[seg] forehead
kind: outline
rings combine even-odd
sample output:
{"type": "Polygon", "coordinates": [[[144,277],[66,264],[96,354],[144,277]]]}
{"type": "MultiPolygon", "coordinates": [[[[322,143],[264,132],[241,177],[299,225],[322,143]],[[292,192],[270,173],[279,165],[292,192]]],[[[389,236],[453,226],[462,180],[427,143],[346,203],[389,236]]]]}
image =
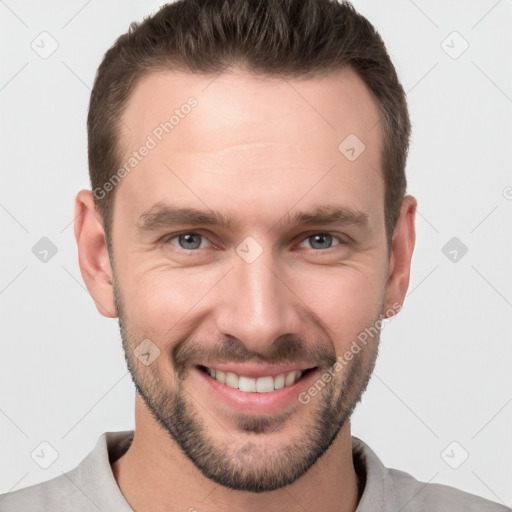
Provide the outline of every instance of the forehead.
{"type": "Polygon", "coordinates": [[[254,206],[269,212],[282,197],[281,210],[292,206],[294,200],[308,192],[308,197],[317,204],[322,196],[331,203],[337,194],[350,206],[361,210],[383,206],[383,184],[380,170],[381,132],[377,103],[363,81],[348,67],[335,72],[306,78],[268,77],[256,75],[239,69],[217,75],[201,75],[172,71],[153,72],[143,77],[136,86],[123,113],[120,137],[124,165],[144,144],[152,146],[121,182],[116,192],[140,212],[167,198],[177,202],[213,207],[213,202],[221,209],[243,207],[249,214],[248,197],[254,206]],[[228,204],[221,202],[233,193],[236,186],[237,196],[228,204]]]}
{"type": "Polygon", "coordinates": [[[180,110],[190,97],[197,99],[198,107],[193,112],[196,122],[181,123],[172,131],[187,138],[196,133],[199,137],[188,141],[197,143],[202,150],[219,149],[216,134],[223,134],[226,146],[239,142],[252,142],[249,133],[236,131],[237,126],[243,125],[251,130],[254,140],[272,138],[277,142],[286,141],[315,140],[315,134],[324,139],[328,132],[336,140],[348,133],[357,133],[362,140],[369,142],[379,138],[381,128],[373,129],[380,118],[375,98],[360,77],[349,66],[339,70],[306,78],[272,77],[258,75],[239,69],[217,75],[208,75],[169,71],[152,72],[142,77],[132,92],[122,118],[121,134],[124,141],[129,142],[151,132],[160,123],[168,120],[175,110],[180,110]],[[298,120],[305,122],[297,125],[298,120]]]}

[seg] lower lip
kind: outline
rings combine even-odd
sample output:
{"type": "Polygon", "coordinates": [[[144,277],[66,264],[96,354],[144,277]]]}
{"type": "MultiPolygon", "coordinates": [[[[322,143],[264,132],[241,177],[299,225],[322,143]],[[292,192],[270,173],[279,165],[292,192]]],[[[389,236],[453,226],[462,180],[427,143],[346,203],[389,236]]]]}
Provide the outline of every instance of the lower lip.
{"type": "Polygon", "coordinates": [[[195,371],[209,392],[214,395],[215,399],[221,402],[229,407],[239,413],[270,414],[283,411],[294,404],[299,404],[298,399],[299,394],[307,389],[315,378],[318,370],[312,370],[298,380],[293,384],[274,391],[266,393],[250,392],[244,392],[226,385],[211,377],[199,368],[195,367],[195,371]]]}

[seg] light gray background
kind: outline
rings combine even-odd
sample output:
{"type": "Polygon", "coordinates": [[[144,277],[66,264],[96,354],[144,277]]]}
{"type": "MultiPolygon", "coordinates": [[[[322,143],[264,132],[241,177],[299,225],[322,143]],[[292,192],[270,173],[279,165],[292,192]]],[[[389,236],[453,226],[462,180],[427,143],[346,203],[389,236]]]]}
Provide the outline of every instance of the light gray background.
{"type": "MultiPolygon", "coordinates": [[[[512,251],[510,222],[512,215],[511,135],[512,129],[512,4],[510,0],[452,1],[354,1],[354,5],[376,26],[386,43],[407,92],[414,134],[408,164],[409,191],[418,198],[417,239],[409,294],[402,312],[384,330],[380,354],[373,379],[353,418],[353,434],[365,440],[388,466],[404,470],[426,482],[445,483],[508,505],[512,504],[512,408],[511,363],[512,251]],[[469,248],[467,254],[452,263],[441,248],[454,236],[469,248]],[[457,470],[450,467],[460,461],[466,450],[470,456],[457,470]],[[470,45],[459,58],[453,58],[465,44],[455,31],[470,45]]],[[[131,22],[158,9],[158,1],[38,1],[0,1],[2,60],[0,82],[1,127],[0,140],[0,227],[3,233],[0,254],[1,367],[0,442],[0,493],[46,480],[74,467],[93,447],[102,431],[133,429],[134,388],[124,362],[117,322],[99,316],[80,276],[72,224],[74,193],[88,186],[86,150],[86,113],[94,75],[104,53],[131,22]],[[43,236],[54,242],[59,251],[44,264],[31,251],[43,236]],[[45,453],[38,462],[51,462],[51,450],[40,442],[51,443],[59,456],[48,469],[42,469],[30,456],[45,453]],[[45,31],[58,42],[58,50],[43,60],[30,44],[49,51],[52,43],[45,31]]]]}

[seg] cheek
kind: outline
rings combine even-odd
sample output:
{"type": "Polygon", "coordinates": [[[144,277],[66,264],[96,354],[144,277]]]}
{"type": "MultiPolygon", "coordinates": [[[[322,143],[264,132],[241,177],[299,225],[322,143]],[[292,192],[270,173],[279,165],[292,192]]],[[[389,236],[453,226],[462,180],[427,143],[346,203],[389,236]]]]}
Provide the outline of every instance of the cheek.
{"type": "MultiPolygon", "coordinates": [[[[181,340],[200,328],[207,329],[210,320],[214,316],[216,304],[232,304],[235,308],[237,301],[233,296],[230,302],[218,294],[230,293],[235,294],[241,292],[236,286],[232,291],[226,282],[221,283],[226,270],[224,266],[209,266],[173,269],[166,266],[150,267],[144,263],[125,258],[119,270],[126,315],[126,324],[138,339],[150,338],[163,350],[168,350],[181,340]]],[[[364,330],[376,322],[384,300],[385,264],[378,264],[374,255],[366,259],[362,257],[355,264],[336,267],[312,265],[287,269],[286,283],[294,293],[287,295],[289,301],[296,301],[298,313],[306,306],[310,318],[317,317],[321,323],[314,320],[318,328],[326,330],[325,334],[333,341],[337,352],[341,352],[364,330]]]]}
{"type": "Polygon", "coordinates": [[[327,334],[333,341],[337,352],[343,352],[357,336],[367,328],[375,324],[382,310],[385,295],[383,275],[374,269],[370,272],[363,272],[361,268],[345,268],[334,269],[330,272],[317,273],[303,280],[301,297],[307,297],[306,304],[315,315],[321,320],[328,330],[327,334]]]}
{"type": "Polygon", "coordinates": [[[216,272],[194,271],[183,269],[178,269],[161,268],[161,269],[145,269],[136,273],[127,271],[122,278],[126,320],[131,332],[136,333],[138,337],[148,338],[158,344],[161,349],[169,349],[184,337],[189,335],[194,326],[198,324],[197,313],[201,311],[201,304],[209,290],[213,289],[219,278],[216,272]]]}

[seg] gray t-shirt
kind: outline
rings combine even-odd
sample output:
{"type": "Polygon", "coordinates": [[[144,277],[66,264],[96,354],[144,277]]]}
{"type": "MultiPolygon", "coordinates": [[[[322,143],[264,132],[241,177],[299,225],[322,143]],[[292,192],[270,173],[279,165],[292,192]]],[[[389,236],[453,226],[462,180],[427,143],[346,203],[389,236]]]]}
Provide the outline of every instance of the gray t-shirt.
{"type": "MultiPolygon", "coordinates": [[[[81,512],[133,512],[120,490],[113,475],[110,464],[119,458],[129,447],[133,438],[133,431],[107,432],[101,435],[95,447],[76,468],[48,481],[5,494],[0,495],[0,512],[62,512],[66,511],[81,512]]],[[[510,512],[510,508],[445,485],[420,482],[406,472],[386,468],[374,452],[361,440],[352,435],[353,458],[355,468],[364,491],[355,512],[510,512]]]]}

